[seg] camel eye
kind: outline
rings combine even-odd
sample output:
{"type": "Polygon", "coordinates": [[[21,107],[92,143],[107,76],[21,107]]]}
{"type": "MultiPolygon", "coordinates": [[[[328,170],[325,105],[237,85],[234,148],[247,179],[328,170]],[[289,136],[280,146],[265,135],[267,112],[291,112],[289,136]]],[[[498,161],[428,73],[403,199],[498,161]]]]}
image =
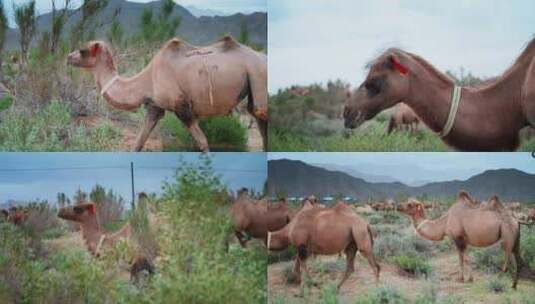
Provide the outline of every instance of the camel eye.
{"type": "Polygon", "coordinates": [[[76,212],[74,213],[81,214],[84,212],[84,208],[80,207],[76,207],[76,206],[72,209],[76,212]]]}
{"type": "Polygon", "coordinates": [[[89,56],[89,50],[87,49],[80,49],[79,51],[82,57],[85,58],[89,56]]]}
{"type": "Polygon", "coordinates": [[[369,97],[373,97],[377,95],[381,92],[382,84],[382,80],[375,78],[373,79],[371,79],[365,83],[364,87],[366,88],[369,97]]]}

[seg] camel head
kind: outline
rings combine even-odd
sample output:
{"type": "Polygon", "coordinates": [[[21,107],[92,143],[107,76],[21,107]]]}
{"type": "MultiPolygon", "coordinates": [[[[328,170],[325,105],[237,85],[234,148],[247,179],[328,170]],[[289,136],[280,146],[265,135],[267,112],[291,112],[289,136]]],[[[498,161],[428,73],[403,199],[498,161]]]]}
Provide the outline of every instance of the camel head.
{"type": "Polygon", "coordinates": [[[396,210],[407,215],[412,218],[425,218],[425,212],[424,214],[425,206],[422,202],[421,202],[415,199],[410,199],[405,203],[399,203],[396,210]]]}
{"type": "Polygon", "coordinates": [[[67,64],[77,67],[90,69],[105,68],[115,71],[116,69],[113,61],[111,48],[108,44],[102,41],[90,41],[85,44],[78,50],[76,50],[70,53],[67,58],[67,64]]]}
{"type": "Polygon", "coordinates": [[[58,215],[60,218],[81,223],[87,221],[88,219],[95,218],[96,214],[96,205],[93,203],[82,203],[84,204],[79,204],[72,206],[64,207],[59,210],[58,215]]]}
{"type": "Polygon", "coordinates": [[[373,118],[382,111],[404,101],[409,96],[409,81],[411,70],[409,64],[411,60],[409,56],[400,50],[394,49],[389,49],[370,64],[369,72],[365,80],[355,91],[347,93],[343,114],[346,128],[355,129],[364,123],[364,122],[373,118]]]}

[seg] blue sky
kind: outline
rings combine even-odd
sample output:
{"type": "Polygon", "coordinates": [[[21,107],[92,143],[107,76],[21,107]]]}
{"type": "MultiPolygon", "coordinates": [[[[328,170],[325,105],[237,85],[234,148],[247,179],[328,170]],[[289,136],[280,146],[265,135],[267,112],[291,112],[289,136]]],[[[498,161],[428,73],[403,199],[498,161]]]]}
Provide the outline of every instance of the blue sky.
{"type": "MultiPolygon", "coordinates": [[[[134,162],[135,170],[135,192],[159,192],[163,181],[167,178],[172,178],[176,168],[179,164],[179,156],[189,162],[197,162],[199,153],[0,153],[0,204],[10,199],[19,200],[27,200],[39,198],[54,201],[58,192],[63,192],[71,196],[79,188],[89,192],[96,182],[107,188],[112,188],[128,200],[131,196],[130,179],[130,161],[134,162]],[[47,170],[51,168],[64,168],[61,170],[47,170]],[[94,169],[80,169],[90,167],[94,169]]],[[[216,172],[221,174],[223,181],[233,190],[245,187],[261,191],[267,177],[266,158],[265,153],[213,153],[214,168],[216,172]]]]}
{"type": "MultiPolygon", "coordinates": [[[[231,14],[239,12],[245,13],[249,13],[257,11],[266,11],[267,7],[266,0],[175,0],[176,3],[185,6],[194,6],[201,9],[207,9],[219,11],[227,14],[231,14]]],[[[40,15],[48,12],[52,9],[51,0],[37,0],[36,3],[37,10],[40,15]]],[[[11,18],[12,12],[12,1],[16,4],[27,3],[29,0],[4,0],[5,5],[11,18]]],[[[70,6],[76,7],[80,6],[83,1],[81,0],[72,0],[72,5],[70,6]]],[[[139,2],[144,3],[153,1],[155,0],[127,0],[131,2],[139,2]]],[[[64,3],[64,0],[56,0],[57,3],[64,3]]]]}
{"type": "Polygon", "coordinates": [[[294,84],[307,84],[340,78],[355,86],[363,80],[365,75],[364,64],[388,47],[397,46],[421,55],[441,70],[458,70],[463,67],[479,76],[489,77],[502,73],[516,58],[526,44],[535,35],[535,1],[529,0],[504,1],[500,0],[434,0],[341,0],[335,1],[319,0],[315,1],[297,0],[270,0],[268,4],[269,64],[269,92],[294,84]]]}
{"type": "Polygon", "coordinates": [[[457,179],[463,180],[489,169],[515,168],[528,173],[535,174],[535,158],[532,158],[531,153],[474,153],[452,152],[422,152],[404,153],[386,152],[356,153],[269,153],[268,160],[285,158],[302,161],[311,164],[331,164],[340,165],[368,175],[375,175],[388,176],[405,183],[410,183],[425,181],[441,181],[457,179]]]}

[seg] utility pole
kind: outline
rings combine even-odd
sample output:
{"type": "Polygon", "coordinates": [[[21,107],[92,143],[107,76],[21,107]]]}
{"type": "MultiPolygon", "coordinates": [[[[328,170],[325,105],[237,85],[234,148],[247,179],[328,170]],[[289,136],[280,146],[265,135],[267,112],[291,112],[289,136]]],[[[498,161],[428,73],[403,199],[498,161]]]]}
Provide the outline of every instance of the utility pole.
{"type": "Polygon", "coordinates": [[[135,197],[134,180],[134,165],[132,161],[131,164],[131,180],[132,198],[131,205],[133,211],[135,208],[135,197]]]}

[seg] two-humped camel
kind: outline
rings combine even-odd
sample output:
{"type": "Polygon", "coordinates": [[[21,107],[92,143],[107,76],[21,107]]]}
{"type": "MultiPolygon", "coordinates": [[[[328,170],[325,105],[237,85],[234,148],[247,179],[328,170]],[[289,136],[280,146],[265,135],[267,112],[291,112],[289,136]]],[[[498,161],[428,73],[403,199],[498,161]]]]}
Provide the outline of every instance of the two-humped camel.
{"type": "MultiPolygon", "coordinates": [[[[94,257],[100,257],[103,249],[111,247],[120,240],[125,240],[130,241],[132,237],[132,228],[129,223],[125,224],[121,229],[114,233],[106,233],[99,223],[97,215],[97,208],[95,203],[83,203],[72,206],[62,207],[58,213],[58,217],[66,220],[73,221],[79,224],[81,233],[88,250],[94,257]]],[[[131,278],[136,278],[137,273],[143,270],[147,270],[150,274],[154,273],[154,267],[149,257],[142,255],[138,255],[133,260],[130,269],[131,278]]],[[[139,197],[145,199],[142,193],[139,197]]]]}
{"type": "Polygon", "coordinates": [[[516,264],[516,271],[513,277],[513,288],[516,288],[519,274],[523,264],[520,254],[520,231],[519,222],[505,209],[496,196],[491,197],[489,201],[478,204],[464,191],[460,191],[456,201],[449,209],[447,213],[436,219],[430,220],[426,218],[423,203],[411,198],[405,203],[399,205],[398,210],[410,217],[417,234],[424,239],[434,241],[442,241],[446,235],[453,240],[459,254],[460,268],[459,281],[464,282],[464,264],[466,260],[469,271],[469,281],[473,280],[468,254],[466,250],[468,245],[479,247],[489,247],[502,239],[505,256],[505,261],[501,271],[507,271],[511,254],[513,254],[516,264]]]}
{"type": "Polygon", "coordinates": [[[357,250],[367,259],[375,274],[376,283],[379,279],[380,267],[373,254],[373,238],[370,225],[353,211],[351,207],[342,201],[330,208],[321,208],[313,205],[310,201],[306,200],[301,208],[286,226],[280,230],[268,233],[268,242],[267,246],[269,250],[284,250],[291,244],[295,246],[298,252],[296,257],[293,271],[297,276],[297,281],[301,282],[301,266],[309,275],[306,263],[307,257],[311,255],[332,255],[345,251],[347,261],[346,270],[338,286],[340,288],[354,270],[354,262],[357,250]]]}
{"type": "Polygon", "coordinates": [[[111,48],[104,41],[92,41],[87,43],[80,49],[68,55],[68,64],[86,69],[91,72],[102,95],[112,107],[123,110],[135,111],[144,103],[146,110],[145,121],[136,142],[135,151],[140,151],[153,129],[166,111],[174,112],[188,129],[201,151],[209,151],[207,139],[199,125],[199,119],[230,114],[242,99],[248,97],[248,110],[257,121],[265,150],[267,143],[267,122],[268,118],[267,97],[267,59],[265,55],[237,42],[232,37],[227,36],[212,45],[200,48],[175,38],[168,41],[157,53],[152,60],[139,74],[128,78],[119,76],[113,58],[111,48]]]}
{"type": "Polygon", "coordinates": [[[283,200],[277,203],[269,204],[266,199],[260,200],[256,200],[252,198],[243,190],[234,201],[230,209],[230,214],[234,224],[234,232],[241,246],[245,248],[247,241],[247,236],[261,240],[266,243],[268,231],[274,231],[282,228],[290,221],[290,211],[287,202],[283,200]]]}

